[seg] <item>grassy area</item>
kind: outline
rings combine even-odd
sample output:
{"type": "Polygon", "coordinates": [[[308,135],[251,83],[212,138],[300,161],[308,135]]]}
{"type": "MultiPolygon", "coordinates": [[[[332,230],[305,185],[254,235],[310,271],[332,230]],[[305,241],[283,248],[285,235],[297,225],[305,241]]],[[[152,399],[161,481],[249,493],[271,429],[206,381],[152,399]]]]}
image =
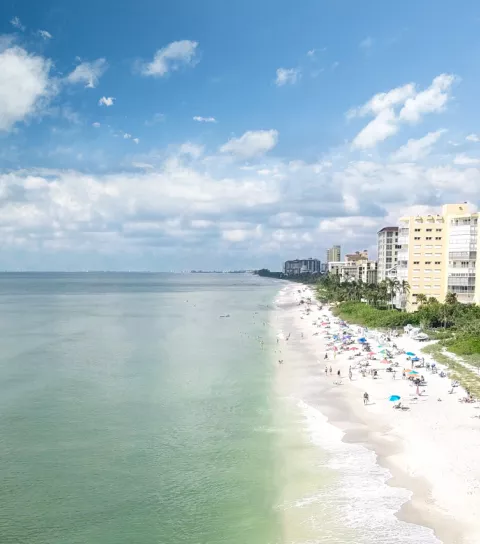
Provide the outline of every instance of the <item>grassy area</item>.
{"type": "Polygon", "coordinates": [[[429,354],[439,363],[446,365],[450,371],[450,378],[457,380],[463,387],[469,390],[474,397],[480,398],[480,375],[464,366],[442,352],[443,346],[438,343],[427,346],[422,349],[423,352],[429,354]]]}
{"type": "Polygon", "coordinates": [[[381,309],[375,308],[365,303],[359,302],[343,302],[332,309],[333,314],[351,323],[373,328],[400,328],[410,323],[414,323],[414,316],[391,309],[381,309]]]}

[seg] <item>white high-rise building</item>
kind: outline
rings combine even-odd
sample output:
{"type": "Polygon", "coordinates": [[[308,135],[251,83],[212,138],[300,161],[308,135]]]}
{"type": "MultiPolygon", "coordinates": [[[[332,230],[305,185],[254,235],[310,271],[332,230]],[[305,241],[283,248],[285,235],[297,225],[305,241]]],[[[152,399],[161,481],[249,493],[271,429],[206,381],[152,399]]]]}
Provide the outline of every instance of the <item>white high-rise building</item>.
{"type": "Polygon", "coordinates": [[[377,253],[378,255],[377,259],[378,263],[377,276],[379,282],[385,280],[389,273],[397,266],[398,240],[398,227],[384,227],[378,233],[378,249],[377,253]]]}

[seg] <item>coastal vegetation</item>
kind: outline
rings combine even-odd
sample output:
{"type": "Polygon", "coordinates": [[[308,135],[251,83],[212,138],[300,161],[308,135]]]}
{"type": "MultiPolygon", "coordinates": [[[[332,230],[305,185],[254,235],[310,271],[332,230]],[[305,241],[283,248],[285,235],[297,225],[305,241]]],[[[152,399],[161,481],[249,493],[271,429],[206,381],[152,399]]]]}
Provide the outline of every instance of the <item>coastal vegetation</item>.
{"type": "Polygon", "coordinates": [[[460,303],[454,293],[448,293],[443,304],[433,298],[421,294],[417,295],[418,310],[409,314],[394,308],[395,300],[409,294],[409,283],[388,279],[377,284],[369,284],[354,280],[341,282],[339,277],[334,275],[321,276],[317,286],[318,297],[321,301],[335,304],[333,310],[334,314],[350,322],[373,328],[399,328],[409,324],[419,326],[433,338],[437,340],[440,349],[444,348],[453,353],[467,359],[476,366],[480,364],[480,306],[460,303]]]}

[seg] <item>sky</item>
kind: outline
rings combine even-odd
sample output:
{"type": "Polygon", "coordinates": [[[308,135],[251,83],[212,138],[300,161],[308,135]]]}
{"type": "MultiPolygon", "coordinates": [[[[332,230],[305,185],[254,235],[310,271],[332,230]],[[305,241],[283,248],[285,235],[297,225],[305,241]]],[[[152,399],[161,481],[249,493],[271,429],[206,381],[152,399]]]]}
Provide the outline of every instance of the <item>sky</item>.
{"type": "Polygon", "coordinates": [[[0,5],[0,270],[132,270],[177,271],[193,269],[280,268],[285,259],[316,257],[324,260],[326,247],[339,243],[345,251],[368,249],[374,258],[379,228],[395,225],[400,215],[434,211],[446,202],[469,202],[474,210],[480,201],[480,3],[469,0],[302,0],[203,0],[96,0],[5,0],[0,5]]]}

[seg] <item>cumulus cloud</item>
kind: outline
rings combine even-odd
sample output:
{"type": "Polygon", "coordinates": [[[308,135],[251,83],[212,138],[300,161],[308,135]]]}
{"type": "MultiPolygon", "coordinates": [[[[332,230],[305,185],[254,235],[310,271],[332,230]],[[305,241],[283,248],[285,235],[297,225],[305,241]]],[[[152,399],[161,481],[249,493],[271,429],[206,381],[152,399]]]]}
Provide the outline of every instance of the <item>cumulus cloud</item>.
{"type": "Polygon", "coordinates": [[[195,121],[205,123],[215,123],[217,122],[215,118],[214,117],[210,117],[194,116],[193,119],[195,121]]]}
{"type": "Polygon", "coordinates": [[[369,123],[357,134],[352,143],[353,147],[364,149],[374,147],[377,143],[382,141],[397,133],[399,129],[395,113],[392,108],[387,108],[378,113],[376,117],[369,123]]]}
{"type": "Polygon", "coordinates": [[[128,139],[132,138],[132,135],[128,133],[124,133],[123,136],[124,139],[128,139]]]}
{"type": "Polygon", "coordinates": [[[133,139],[132,141],[136,144],[138,144],[140,140],[138,139],[140,138],[133,138],[133,139]]]}
{"type": "Polygon", "coordinates": [[[278,131],[271,129],[271,130],[246,131],[241,137],[230,139],[227,143],[220,147],[220,152],[233,154],[242,158],[249,158],[264,154],[272,149],[276,146],[278,139],[278,131]]]}
{"type": "Polygon", "coordinates": [[[474,143],[480,142],[480,136],[479,136],[476,134],[473,133],[469,135],[464,139],[467,141],[472,142],[476,142],[474,143]]]}
{"type": "Polygon", "coordinates": [[[48,40],[52,39],[53,35],[52,37],[51,33],[45,30],[39,30],[38,33],[44,40],[48,40]]]}
{"type": "Polygon", "coordinates": [[[22,24],[20,19],[17,15],[10,20],[11,25],[15,28],[21,31],[25,31],[26,27],[22,24]]]}
{"type": "Polygon", "coordinates": [[[198,47],[198,42],[189,40],[174,41],[156,52],[152,61],[141,66],[141,73],[146,76],[161,77],[165,76],[170,72],[178,70],[183,67],[190,66],[194,66],[198,61],[197,49],[198,47]]]}
{"type": "Polygon", "coordinates": [[[455,80],[455,76],[448,74],[442,74],[435,78],[430,86],[422,91],[417,91],[414,84],[410,83],[383,93],[378,93],[363,105],[357,108],[350,109],[347,113],[347,119],[372,115],[376,117],[357,134],[352,143],[353,147],[366,149],[371,148],[398,132],[402,123],[408,123],[412,124],[420,122],[425,114],[438,113],[444,110],[449,99],[451,88],[455,80]]]}
{"type": "Polygon", "coordinates": [[[0,52],[0,131],[9,131],[16,123],[40,113],[50,98],[54,94],[55,90],[49,77],[51,68],[51,61],[41,56],[29,53],[21,47],[13,46],[0,52]]]}
{"type": "Polygon", "coordinates": [[[420,121],[423,115],[430,113],[443,111],[450,96],[450,90],[456,78],[450,74],[442,74],[435,78],[430,86],[425,90],[415,94],[407,99],[402,109],[400,110],[399,119],[406,122],[416,123],[420,121]]]}
{"type": "Polygon", "coordinates": [[[104,106],[109,107],[113,106],[116,99],[113,97],[107,97],[103,96],[98,102],[99,107],[100,106],[104,106]]]}
{"type": "Polygon", "coordinates": [[[288,84],[295,84],[298,80],[300,76],[300,70],[295,68],[288,69],[286,68],[278,68],[276,71],[276,77],[275,84],[278,86],[282,86],[288,84]]]}
{"type": "Polygon", "coordinates": [[[419,139],[409,139],[407,143],[398,149],[392,156],[393,159],[399,161],[417,161],[427,156],[432,150],[434,145],[438,141],[442,134],[446,132],[444,129],[433,132],[431,132],[419,139]]]}
{"type": "Polygon", "coordinates": [[[68,83],[75,84],[80,83],[84,84],[86,88],[95,88],[98,84],[100,78],[106,70],[108,66],[106,59],[100,58],[92,62],[83,62],[76,67],[67,77],[66,80],[68,83]]]}
{"type": "Polygon", "coordinates": [[[454,164],[461,166],[469,166],[476,165],[480,163],[480,159],[472,157],[469,156],[463,153],[461,154],[457,154],[454,159],[454,164]]]}
{"type": "Polygon", "coordinates": [[[92,125],[93,127],[98,128],[102,125],[98,122],[93,122],[92,125]]]}

